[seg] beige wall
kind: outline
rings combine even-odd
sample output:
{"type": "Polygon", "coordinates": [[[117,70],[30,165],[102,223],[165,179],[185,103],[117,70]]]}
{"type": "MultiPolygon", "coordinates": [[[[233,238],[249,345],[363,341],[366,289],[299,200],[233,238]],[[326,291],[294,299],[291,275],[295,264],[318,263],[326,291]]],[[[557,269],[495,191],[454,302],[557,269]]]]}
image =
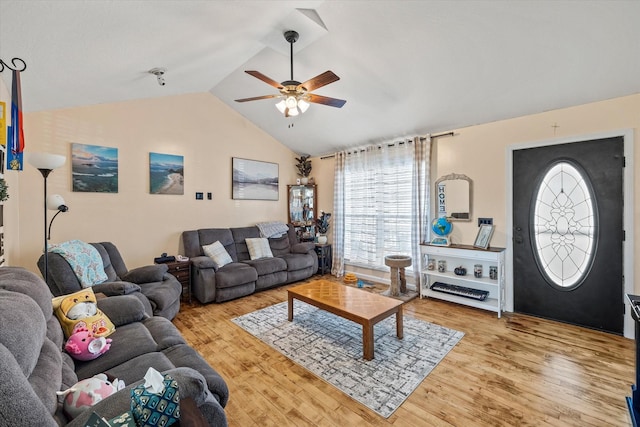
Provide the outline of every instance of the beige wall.
{"type": "MultiPolygon", "coordinates": [[[[48,179],[48,194],[61,194],[70,208],[69,212],[59,215],[54,222],[51,242],[79,239],[85,241],[112,241],[119,247],[129,268],[148,264],[163,252],[178,254],[181,231],[206,227],[248,226],[263,221],[287,221],[287,198],[286,185],[295,181],[294,153],[232,110],[212,95],[204,93],[26,114],[24,123],[26,151],[41,151],[66,155],[68,159],[63,167],[52,172],[48,179]],[[71,142],[118,148],[119,168],[119,190],[117,194],[71,192],[70,147],[71,142]],[[238,157],[279,163],[280,192],[278,201],[232,200],[231,195],[231,157],[238,157]],[[185,195],[149,195],[149,152],[184,155],[185,195]],[[205,192],[205,200],[195,201],[195,192],[205,192]],[[206,200],[206,192],[213,192],[213,201],[206,200]]],[[[8,264],[20,266],[37,272],[36,261],[43,250],[43,178],[37,170],[26,163],[23,171],[5,173],[11,190],[6,224],[8,264]]],[[[2,98],[7,100],[7,90],[3,87],[2,98]]]]}
{"type": "MultiPolygon", "coordinates": [[[[472,178],[474,190],[472,222],[455,222],[452,238],[455,243],[472,244],[477,235],[477,217],[493,217],[496,228],[491,245],[505,247],[507,243],[506,217],[507,213],[507,147],[518,144],[572,137],[576,138],[621,129],[633,129],[634,141],[639,141],[640,117],[640,94],[532,115],[453,130],[454,136],[435,139],[433,178],[452,173],[464,174],[472,178]]],[[[640,230],[640,175],[634,172],[634,196],[635,252],[639,254],[640,230]]],[[[324,160],[312,159],[314,164],[321,163],[323,169],[313,170],[319,186],[329,182],[333,183],[333,158],[324,160]]],[[[640,150],[635,150],[634,159],[627,159],[627,165],[640,165],[640,150]]],[[[635,277],[640,277],[640,262],[635,267],[635,277]]],[[[323,203],[330,204],[329,200],[323,199],[323,203]]],[[[640,292],[640,286],[635,286],[636,291],[640,292]]]]}

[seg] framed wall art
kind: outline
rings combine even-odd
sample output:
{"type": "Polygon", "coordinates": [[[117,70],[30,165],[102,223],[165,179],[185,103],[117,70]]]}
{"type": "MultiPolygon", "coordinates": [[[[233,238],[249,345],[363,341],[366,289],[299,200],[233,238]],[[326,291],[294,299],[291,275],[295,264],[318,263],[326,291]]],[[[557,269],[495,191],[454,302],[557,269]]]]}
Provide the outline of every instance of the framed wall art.
{"type": "Polygon", "coordinates": [[[494,231],[494,225],[481,224],[473,246],[479,248],[488,249],[491,238],[494,231]]]}
{"type": "Polygon", "coordinates": [[[232,198],[240,200],[279,200],[279,165],[274,163],[238,158],[233,157],[232,160],[232,198]]]}
{"type": "Polygon", "coordinates": [[[150,194],[161,194],[184,195],[184,156],[155,153],[149,152],[150,194]]]}
{"type": "Polygon", "coordinates": [[[93,192],[114,193],[118,193],[118,148],[72,143],[71,148],[72,170],[72,190],[75,192],[93,192]]]}

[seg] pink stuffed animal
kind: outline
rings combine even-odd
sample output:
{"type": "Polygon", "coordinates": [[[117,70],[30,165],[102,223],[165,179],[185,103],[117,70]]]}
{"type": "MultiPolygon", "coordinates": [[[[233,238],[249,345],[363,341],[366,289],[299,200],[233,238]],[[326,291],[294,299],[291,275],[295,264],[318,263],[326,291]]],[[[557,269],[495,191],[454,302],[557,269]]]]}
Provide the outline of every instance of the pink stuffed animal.
{"type": "Polygon", "coordinates": [[[75,359],[83,361],[93,360],[106,352],[110,347],[112,340],[113,339],[101,337],[95,337],[93,333],[85,328],[81,327],[74,330],[73,334],[70,336],[65,345],[65,350],[75,359]]]}
{"type": "Polygon", "coordinates": [[[123,381],[116,379],[111,383],[105,374],[98,374],[93,377],[82,380],[77,383],[68,390],[56,392],[58,396],[64,396],[64,409],[68,416],[74,418],[88,408],[118,391],[124,388],[125,385],[123,381]]]}

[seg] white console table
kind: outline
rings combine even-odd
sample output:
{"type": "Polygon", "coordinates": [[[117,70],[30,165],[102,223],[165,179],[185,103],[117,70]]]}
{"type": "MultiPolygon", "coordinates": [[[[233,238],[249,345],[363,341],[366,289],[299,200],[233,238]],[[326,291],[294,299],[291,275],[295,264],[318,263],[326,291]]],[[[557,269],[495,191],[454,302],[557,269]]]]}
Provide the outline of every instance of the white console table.
{"type": "Polygon", "coordinates": [[[499,319],[504,308],[505,276],[505,248],[492,248],[485,250],[466,245],[437,246],[426,244],[421,244],[421,278],[420,297],[430,297],[496,312],[499,319]],[[479,300],[432,290],[431,287],[435,281],[489,292],[485,300],[479,300]],[[477,263],[482,265],[482,277],[478,278],[474,276],[474,267],[477,263]],[[464,277],[454,274],[455,267],[464,267],[468,271],[464,277]],[[497,267],[497,279],[490,279],[489,273],[491,265],[497,267]],[[438,263],[441,259],[446,261],[446,272],[438,272],[438,263]],[[432,271],[427,268],[429,259],[435,260],[435,266],[432,271]]]}

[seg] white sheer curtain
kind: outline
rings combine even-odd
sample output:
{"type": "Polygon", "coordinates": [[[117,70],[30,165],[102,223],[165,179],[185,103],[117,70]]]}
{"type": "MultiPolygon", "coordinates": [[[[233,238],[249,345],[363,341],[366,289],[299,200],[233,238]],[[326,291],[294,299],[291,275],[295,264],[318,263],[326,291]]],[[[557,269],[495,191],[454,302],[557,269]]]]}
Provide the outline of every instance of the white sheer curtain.
{"type": "Polygon", "coordinates": [[[336,153],[334,196],[334,244],[332,273],[339,277],[343,274],[345,263],[373,269],[386,269],[383,256],[395,254],[411,255],[414,261],[414,276],[419,284],[419,243],[424,239],[429,210],[429,165],[430,139],[417,137],[407,142],[369,146],[350,152],[336,153]]]}

